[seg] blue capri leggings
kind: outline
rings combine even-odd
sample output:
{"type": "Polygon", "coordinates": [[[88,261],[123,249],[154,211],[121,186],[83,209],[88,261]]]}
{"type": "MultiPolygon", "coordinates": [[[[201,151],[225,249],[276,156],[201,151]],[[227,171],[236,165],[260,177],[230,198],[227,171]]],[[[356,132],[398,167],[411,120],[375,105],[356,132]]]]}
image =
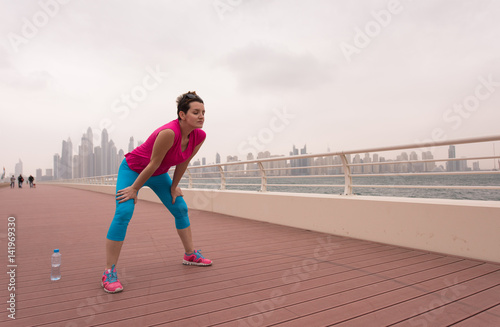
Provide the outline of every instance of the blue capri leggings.
{"type": "MultiPolygon", "coordinates": [[[[157,195],[163,203],[175,218],[175,224],[177,229],[184,229],[190,226],[187,204],[182,197],[177,197],[174,204],[172,204],[172,197],[170,192],[172,181],[168,173],[150,177],[144,185],[150,187],[157,195]]],[[[129,200],[121,203],[116,202],[116,209],[115,214],[107,234],[107,238],[114,241],[123,241],[125,237],[128,225],[132,217],[135,208],[134,199],[129,200]]],[[[120,164],[117,181],[116,191],[120,190],[132,185],[140,174],[130,169],[125,159],[120,164]]]]}

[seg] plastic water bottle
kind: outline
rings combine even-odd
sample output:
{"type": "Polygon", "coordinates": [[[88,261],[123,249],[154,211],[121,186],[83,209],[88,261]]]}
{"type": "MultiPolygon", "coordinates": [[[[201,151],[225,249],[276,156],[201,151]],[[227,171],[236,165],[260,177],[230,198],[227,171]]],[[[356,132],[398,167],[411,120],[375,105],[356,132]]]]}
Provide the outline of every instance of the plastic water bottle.
{"type": "Polygon", "coordinates": [[[54,252],[51,257],[51,262],[52,266],[51,271],[51,280],[54,281],[59,280],[61,277],[60,267],[61,265],[61,253],[59,253],[59,249],[55,249],[54,252]]]}

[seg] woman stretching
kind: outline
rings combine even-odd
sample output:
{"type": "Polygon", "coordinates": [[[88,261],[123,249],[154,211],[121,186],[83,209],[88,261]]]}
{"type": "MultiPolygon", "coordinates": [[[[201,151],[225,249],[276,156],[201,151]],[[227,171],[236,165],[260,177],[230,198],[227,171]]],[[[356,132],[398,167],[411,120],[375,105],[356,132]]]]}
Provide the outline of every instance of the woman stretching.
{"type": "Polygon", "coordinates": [[[194,92],[189,92],[177,97],[177,112],[178,118],[155,130],[145,142],[126,155],[119,168],[116,189],[116,211],[107,235],[106,246],[106,252],[107,258],[106,269],[102,277],[102,286],[107,293],[114,293],[122,291],[123,287],[117,277],[116,266],[128,225],[132,217],[137,198],[138,191],[144,186],[148,186],[154,191],[174,217],[176,228],[185,249],[183,264],[190,265],[207,266],[211,265],[212,261],[203,257],[200,252],[194,249],[187,206],[182,196],[182,192],[178,185],[190,161],[194,157],[205,140],[206,134],[201,128],[203,127],[205,111],[203,100],[194,92]],[[173,181],[168,174],[168,171],[171,166],[175,166],[173,181]]]}

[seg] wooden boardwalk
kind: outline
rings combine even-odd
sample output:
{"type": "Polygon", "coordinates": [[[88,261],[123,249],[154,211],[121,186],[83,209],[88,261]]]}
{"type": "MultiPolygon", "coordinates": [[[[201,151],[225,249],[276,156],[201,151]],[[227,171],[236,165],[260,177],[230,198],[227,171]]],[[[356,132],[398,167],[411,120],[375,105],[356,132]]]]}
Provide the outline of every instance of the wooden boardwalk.
{"type": "Polygon", "coordinates": [[[0,209],[2,220],[0,235],[4,266],[7,271],[7,217],[15,217],[16,248],[15,257],[15,321],[8,317],[9,275],[3,274],[0,290],[1,309],[0,326],[288,326],[500,326],[500,265],[334,236],[217,214],[191,210],[190,215],[196,247],[215,263],[211,268],[181,265],[183,250],[171,216],[161,204],[139,201],[127,235],[118,267],[118,274],[125,288],[124,292],[110,295],[103,292],[100,282],[105,262],[105,238],[114,210],[113,196],[51,185],[38,185],[36,189],[0,188],[0,209]],[[50,282],[50,256],[54,248],[59,248],[62,254],[62,280],[50,282]]]}

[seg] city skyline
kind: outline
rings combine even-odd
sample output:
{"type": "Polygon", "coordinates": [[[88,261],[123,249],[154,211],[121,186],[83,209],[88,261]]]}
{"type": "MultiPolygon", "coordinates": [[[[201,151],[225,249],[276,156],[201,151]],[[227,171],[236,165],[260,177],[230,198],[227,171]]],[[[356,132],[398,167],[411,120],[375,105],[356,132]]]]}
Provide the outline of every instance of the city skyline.
{"type": "MultiPolygon", "coordinates": [[[[71,138],[62,141],[62,152],[53,154],[53,166],[49,168],[37,168],[35,173],[30,173],[26,175],[34,175],[38,181],[57,179],[66,179],[117,174],[119,166],[126,153],[141,145],[143,141],[139,139],[136,146],[134,136],[130,136],[128,144],[127,152],[116,147],[113,140],[109,138],[105,127],[98,138],[95,137],[91,127],[88,127],[86,132],[82,135],[80,144],[77,152],[73,150],[71,138]],[[100,140],[100,145],[93,147],[94,140],[100,140]]],[[[371,166],[357,166],[352,167],[352,173],[406,172],[455,171],[480,170],[494,170],[500,166],[500,160],[496,160],[492,169],[481,169],[480,161],[474,161],[471,168],[467,163],[467,159],[454,161],[448,161],[442,156],[438,162],[443,162],[444,165],[437,166],[435,162],[424,163],[418,164],[420,160],[435,159],[432,151],[420,151],[420,159],[417,152],[414,150],[409,153],[404,151],[392,158],[387,158],[376,153],[365,153],[362,159],[360,153],[351,158],[351,154],[347,156],[349,162],[354,164],[361,163],[415,161],[413,165],[409,164],[408,168],[387,168],[391,165],[371,166]]],[[[245,161],[237,155],[228,155],[225,162],[240,162],[277,157],[289,157],[299,155],[307,155],[307,145],[300,149],[293,144],[288,156],[283,154],[273,154],[269,151],[261,151],[255,155],[251,152],[247,153],[245,161]]],[[[222,162],[218,151],[214,156],[214,162],[207,161],[206,157],[195,156],[190,164],[192,166],[208,165],[222,162]]],[[[294,161],[296,167],[305,167],[315,165],[309,158],[303,158],[294,161]]],[[[456,145],[447,146],[448,158],[456,158],[456,145]]],[[[23,163],[21,159],[15,165],[15,176],[18,176],[23,169],[23,163]]],[[[288,174],[309,174],[306,169],[291,170],[288,174]]],[[[327,163],[337,165],[342,163],[338,157],[327,163]]],[[[12,172],[6,174],[5,178],[10,178],[12,172]]],[[[279,164],[280,169],[286,167],[279,164]]]]}

